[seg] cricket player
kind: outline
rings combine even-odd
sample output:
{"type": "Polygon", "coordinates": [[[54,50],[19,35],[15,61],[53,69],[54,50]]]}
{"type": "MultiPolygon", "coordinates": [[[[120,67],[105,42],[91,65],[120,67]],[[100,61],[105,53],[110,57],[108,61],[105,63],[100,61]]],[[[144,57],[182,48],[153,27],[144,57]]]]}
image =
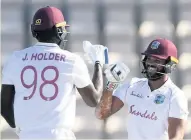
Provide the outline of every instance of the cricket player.
{"type": "Polygon", "coordinates": [[[127,123],[128,139],[132,140],[182,140],[184,136],[186,122],[188,115],[188,103],[182,90],[181,90],[173,83],[168,75],[170,73],[174,70],[178,62],[177,53],[177,49],[173,43],[169,40],[159,38],[151,42],[145,52],[142,53],[143,57],[141,62],[143,66],[142,73],[146,78],[134,78],[129,82],[125,82],[115,90],[119,83],[120,79],[122,79],[127,73],[119,67],[115,65],[108,70],[105,71],[105,74],[108,81],[103,93],[101,99],[96,108],[96,117],[100,119],[105,119],[118,111],[126,104],[128,108],[128,125],[127,123]]]}
{"type": "Polygon", "coordinates": [[[75,121],[76,97],[76,91],[78,91],[82,98],[88,106],[93,107],[97,105],[98,96],[103,92],[103,76],[102,68],[105,61],[105,56],[107,49],[106,47],[99,45],[91,45],[88,41],[84,42],[84,46],[94,61],[94,71],[93,78],[91,81],[87,67],[85,63],[80,56],[66,50],[62,49],[65,43],[65,38],[68,32],[67,32],[66,27],[68,27],[61,11],[57,8],[48,6],[40,9],[35,13],[31,27],[32,35],[39,41],[35,45],[19,51],[15,51],[3,68],[2,73],[1,98],[1,114],[7,122],[12,128],[19,128],[18,134],[20,139],[75,139],[73,132],[71,130],[75,121]]]}

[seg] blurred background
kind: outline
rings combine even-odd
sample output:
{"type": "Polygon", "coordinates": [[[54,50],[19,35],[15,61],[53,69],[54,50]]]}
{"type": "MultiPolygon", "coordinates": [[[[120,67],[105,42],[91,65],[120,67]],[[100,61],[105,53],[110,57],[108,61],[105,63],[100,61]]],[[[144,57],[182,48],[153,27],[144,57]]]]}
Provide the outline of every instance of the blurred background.
{"type": "MultiPolygon", "coordinates": [[[[77,53],[83,57],[82,46],[83,40],[88,40],[92,42],[92,44],[99,44],[106,45],[109,49],[110,63],[121,60],[129,66],[131,70],[128,79],[129,80],[133,77],[141,77],[140,73],[139,62],[141,57],[140,54],[147,46],[149,42],[158,37],[168,38],[174,42],[178,49],[180,62],[177,70],[170,76],[173,80],[185,93],[189,101],[189,110],[191,113],[191,0],[1,0],[1,68],[13,51],[22,49],[28,47],[36,42],[31,36],[30,27],[33,14],[40,8],[48,5],[55,6],[63,11],[66,20],[70,26],[69,30],[70,34],[68,37],[67,50],[77,53]]],[[[78,139],[94,139],[98,138],[111,139],[127,139],[126,124],[127,111],[125,107],[115,115],[111,117],[106,121],[101,121],[94,118],[94,108],[88,108],[77,93],[78,98],[77,103],[76,122],[73,130],[78,139]]],[[[1,138],[7,139],[14,138],[18,138],[6,123],[1,116],[0,123],[1,138]]],[[[189,117],[189,124],[186,131],[185,139],[191,139],[191,114],[189,117]]],[[[92,73],[92,65],[88,65],[91,75],[92,73]]]]}

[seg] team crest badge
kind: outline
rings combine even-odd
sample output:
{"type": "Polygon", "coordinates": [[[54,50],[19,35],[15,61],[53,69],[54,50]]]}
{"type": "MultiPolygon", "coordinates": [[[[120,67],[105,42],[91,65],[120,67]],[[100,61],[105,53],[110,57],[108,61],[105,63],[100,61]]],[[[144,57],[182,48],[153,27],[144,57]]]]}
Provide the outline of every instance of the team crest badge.
{"type": "Polygon", "coordinates": [[[41,19],[37,19],[35,22],[35,25],[41,25],[42,20],[41,19]]]}
{"type": "Polygon", "coordinates": [[[153,49],[158,49],[158,48],[160,44],[161,43],[157,41],[153,41],[155,42],[152,42],[151,47],[153,49]]]}
{"type": "Polygon", "coordinates": [[[157,94],[154,101],[155,104],[162,104],[164,102],[165,98],[165,96],[161,94],[157,94]]]}

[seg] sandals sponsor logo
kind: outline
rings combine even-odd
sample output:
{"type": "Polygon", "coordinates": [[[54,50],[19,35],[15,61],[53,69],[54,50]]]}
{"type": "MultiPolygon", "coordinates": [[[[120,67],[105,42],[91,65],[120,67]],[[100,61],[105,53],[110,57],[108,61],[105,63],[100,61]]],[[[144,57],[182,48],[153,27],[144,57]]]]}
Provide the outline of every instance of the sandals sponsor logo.
{"type": "Polygon", "coordinates": [[[148,110],[143,111],[145,112],[141,112],[137,110],[136,111],[135,105],[131,105],[130,108],[130,113],[133,115],[147,119],[153,120],[156,121],[158,119],[156,115],[155,116],[155,112],[149,113],[148,110]]]}

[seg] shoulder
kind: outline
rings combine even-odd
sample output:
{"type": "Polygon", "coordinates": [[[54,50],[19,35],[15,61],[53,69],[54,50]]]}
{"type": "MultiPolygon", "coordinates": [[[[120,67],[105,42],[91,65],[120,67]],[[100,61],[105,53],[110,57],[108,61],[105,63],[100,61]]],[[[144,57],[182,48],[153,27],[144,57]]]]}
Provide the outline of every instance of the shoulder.
{"type": "Polygon", "coordinates": [[[171,88],[168,88],[172,91],[170,91],[171,95],[169,102],[170,100],[170,110],[169,117],[177,118],[182,119],[183,119],[187,120],[189,112],[188,107],[188,100],[185,95],[183,91],[173,83],[168,86],[171,88]]]}
{"type": "Polygon", "coordinates": [[[84,60],[81,56],[81,55],[74,53],[72,53],[71,56],[73,58],[66,58],[71,60],[72,59],[74,63],[74,65],[73,70],[82,71],[86,71],[88,69],[86,64],[84,60]]]}
{"type": "Polygon", "coordinates": [[[23,53],[24,54],[28,52],[31,52],[32,47],[29,47],[24,49],[18,50],[13,52],[14,57],[17,58],[23,57],[23,53]]]}
{"type": "Polygon", "coordinates": [[[3,73],[10,73],[10,71],[15,71],[15,67],[16,68],[18,63],[17,62],[17,55],[18,51],[15,51],[7,57],[5,61],[4,59],[3,66],[3,70],[2,68],[3,73]]]}
{"type": "Polygon", "coordinates": [[[75,64],[77,65],[81,65],[85,64],[85,62],[83,58],[80,54],[74,53],[72,53],[72,55],[75,60],[75,64]]]}
{"type": "Polygon", "coordinates": [[[71,59],[76,61],[80,60],[78,61],[83,61],[82,57],[78,54],[76,53],[65,50],[60,49],[60,53],[61,53],[67,56],[67,59],[71,59]]]}
{"type": "Polygon", "coordinates": [[[148,80],[144,78],[140,78],[134,77],[136,78],[132,78],[130,82],[129,81],[125,81],[124,83],[119,86],[119,89],[127,90],[129,87],[133,87],[138,85],[138,86],[143,84],[148,80]]]}
{"type": "Polygon", "coordinates": [[[146,84],[148,80],[145,78],[139,78],[136,77],[132,78],[132,79],[130,83],[130,86],[140,86],[145,84],[145,82],[146,84]]]}
{"type": "Polygon", "coordinates": [[[5,65],[9,63],[13,63],[14,62],[17,55],[18,51],[14,51],[14,52],[8,55],[5,61],[4,60],[5,65]]]}
{"type": "Polygon", "coordinates": [[[171,99],[171,100],[176,99],[182,99],[186,101],[187,100],[184,92],[182,91],[184,90],[182,90],[172,82],[170,85],[171,99]]]}

